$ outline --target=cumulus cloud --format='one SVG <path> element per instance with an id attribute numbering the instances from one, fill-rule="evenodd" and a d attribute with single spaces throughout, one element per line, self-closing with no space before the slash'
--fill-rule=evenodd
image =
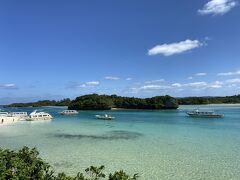
<path id="1" fill-rule="evenodd" d="M 153 84 L 146 84 L 144 85 L 140 85 L 136 87 L 131 87 L 130 89 L 131 93 L 146 92 L 159 90 L 163 90 L 170 89 L 171 87 L 167 85 Z"/>
<path id="2" fill-rule="evenodd" d="M 186 86 L 196 88 L 203 88 L 207 86 L 207 83 L 205 82 L 194 82 L 192 83 L 188 83 L 183 86 Z"/>
<path id="3" fill-rule="evenodd" d="M 94 87 L 99 85 L 101 83 L 98 81 L 91 81 L 89 82 L 84 83 L 78 86 L 82 88 L 89 87 Z"/>
<path id="4" fill-rule="evenodd" d="M 196 73 L 195 76 L 206 76 L 208 74 L 206 73 L 202 73 L 204 72 L 200 73 Z"/>
<path id="5" fill-rule="evenodd" d="M 229 79 L 225 81 L 228 83 L 240 83 L 240 78 L 235 78 L 233 79 Z"/>
<path id="6" fill-rule="evenodd" d="M 183 84 L 177 83 L 172 84 L 172 87 L 177 88 L 184 88 L 199 89 L 214 88 L 221 88 L 223 84 L 222 82 L 218 81 L 217 81 L 210 83 L 205 82 L 201 81 L 202 82 L 196 82 Z"/>
<path id="7" fill-rule="evenodd" d="M 153 84 L 151 85 L 145 85 L 140 87 L 139 89 L 146 90 L 155 90 L 164 89 L 168 89 L 171 87 L 164 85 L 157 85 Z"/>
<path id="8" fill-rule="evenodd" d="M 16 85 L 12 83 L 8 84 L 0 84 L 0 89 L 17 89 Z"/>
<path id="9" fill-rule="evenodd" d="M 218 80 L 210 82 L 200 81 L 193 82 L 187 83 L 182 83 L 178 82 L 172 83 L 164 81 L 165 82 L 159 83 L 150 83 L 150 84 L 143 82 L 138 84 L 134 84 L 134 86 L 130 88 L 129 87 L 130 93 L 175 93 L 181 91 L 191 92 L 192 91 L 196 91 L 200 92 L 204 90 L 210 90 L 214 91 L 214 89 L 219 89 L 224 88 L 226 91 L 226 88 L 231 88 L 233 89 L 240 88 L 240 78 L 232 78 L 234 79 L 229 79 L 222 81 L 218 81 Z"/>
<path id="10" fill-rule="evenodd" d="M 235 71 L 237 72 L 230 72 L 222 73 L 218 73 L 217 76 L 229 76 L 236 75 L 240 75 L 240 71 Z"/>
<path id="11" fill-rule="evenodd" d="M 156 45 L 156 46 L 148 50 L 148 55 L 154 56 L 153 55 L 161 54 L 165 56 L 170 56 L 175 54 L 179 54 L 190 50 L 193 49 L 197 48 L 203 45 L 202 43 L 197 40 L 193 40 L 187 39 L 188 40 L 173 43 L 167 44 Z"/>
<path id="12" fill-rule="evenodd" d="M 119 77 L 111 76 L 108 76 L 104 77 L 104 79 L 109 80 L 119 80 L 120 78 Z"/>
<path id="13" fill-rule="evenodd" d="M 126 78 L 127 82 L 128 81 L 132 80 L 132 78 Z"/>
<path id="14" fill-rule="evenodd" d="M 205 4 L 203 8 L 198 10 L 198 13 L 202 15 L 206 15 L 210 14 L 215 15 L 222 15 L 228 12 L 237 5 L 237 1 L 235 0 L 211 0 Z"/>
<path id="15" fill-rule="evenodd" d="M 178 87 L 176 88 L 181 87 L 182 87 L 182 84 L 178 83 L 173 83 L 172 86 L 174 87 Z"/>
<path id="16" fill-rule="evenodd" d="M 175 83 L 171 84 L 167 83 L 161 84 L 148 84 L 144 83 L 144 85 L 140 85 L 140 86 L 130 88 L 131 91 L 135 93 L 140 92 L 156 91 L 159 90 L 178 90 L 184 88 L 199 89 L 203 89 L 208 87 L 208 84 L 205 82 L 194 82 L 192 83 L 185 83 L 187 84 Z"/>
<path id="17" fill-rule="evenodd" d="M 166 81 L 163 79 L 159 79 L 155 80 L 150 80 L 143 82 L 146 84 L 156 83 L 160 83 Z"/>
<path id="18" fill-rule="evenodd" d="M 214 89 L 222 88 L 222 86 L 224 83 L 219 81 L 215 81 L 215 82 L 209 84 L 208 87 L 211 88 L 216 88 Z"/>

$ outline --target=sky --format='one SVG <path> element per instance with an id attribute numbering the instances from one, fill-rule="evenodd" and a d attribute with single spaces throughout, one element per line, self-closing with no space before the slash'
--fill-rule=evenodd
<path id="1" fill-rule="evenodd" d="M 115 94 L 123 96 L 148 97 L 167 94 L 175 97 L 196 96 L 220 96 L 240 94 L 240 2 L 236 0 L 196 0 L 192 1 L 186 0 L 123 0 L 119 1 L 105 0 L 50 0 L 1 0 L 0 5 L 0 105 L 15 102 L 27 102 L 45 99 L 60 99 L 68 97 L 72 99 L 78 96 L 91 93 L 106 94 Z"/>

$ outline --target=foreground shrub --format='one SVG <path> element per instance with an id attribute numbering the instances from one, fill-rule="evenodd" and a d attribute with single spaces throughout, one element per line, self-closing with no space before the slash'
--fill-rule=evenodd
<path id="1" fill-rule="evenodd" d="M 138 178 L 137 174 L 130 176 L 123 171 L 118 171 L 111 173 L 107 176 L 104 172 L 104 166 L 96 167 L 92 166 L 86 169 L 84 173 L 79 173 L 75 176 L 69 176 L 64 173 L 60 173 L 56 174 L 52 169 L 52 168 L 49 164 L 39 157 L 39 153 L 36 148 L 31 149 L 27 147 L 23 147 L 23 148 L 17 151 L 13 151 L 8 149 L 0 149 L 0 180 L 102 180 L 106 179 L 111 180 L 137 180 Z"/>

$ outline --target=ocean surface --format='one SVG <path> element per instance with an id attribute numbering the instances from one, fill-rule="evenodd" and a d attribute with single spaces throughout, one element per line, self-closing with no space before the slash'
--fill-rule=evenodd
<path id="1" fill-rule="evenodd" d="M 40 152 L 41 157 L 47 160 L 54 168 L 56 172 L 64 171 L 72 175 L 92 165 L 98 166 L 105 165 L 107 172 L 122 169 L 131 174 L 138 173 L 142 180 L 149 180 L 240 180 L 240 105 L 205 105 L 203 106 L 182 106 L 177 110 L 146 111 L 126 110 L 102 111 L 80 111 L 79 115 L 69 116 L 62 116 L 58 113 L 65 109 L 63 108 L 52 107 L 36 108 L 48 112 L 54 116 L 53 121 L 43 122 L 21 122 L 11 125 L 0 126 L 0 147 L 5 148 L 18 149 L 25 145 L 32 147 L 37 147 Z M 209 110 L 214 110 L 225 115 L 224 118 L 211 119 L 205 118 L 195 118 L 187 117 L 185 112 L 197 108 Z M 108 113 L 117 118 L 112 121 L 96 120 L 94 115 Z M 2 110 L 13 111 L 25 111 L 30 112 L 34 110 L 33 108 L 14 108 L 5 109 L 0 107 Z"/>

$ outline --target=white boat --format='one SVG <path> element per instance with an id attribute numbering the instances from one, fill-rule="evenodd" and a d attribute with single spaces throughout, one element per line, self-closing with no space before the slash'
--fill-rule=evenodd
<path id="1" fill-rule="evenodd" d="M 39 120 L 51 120 L 53 118 L 49 113 L 43 112 L 37 112 L 37 110 L 36 110 L 31 113 L 30 114 L 28 119 L 26 119 L 32 121 Z"/>
<path id="2" fill-rule="evenodd" d="M 191 117 L 199 117 L 214 118 L 220 118 L 224 116 L 223 114 L 217 114 L 213 111 L 199 111 L 198 109 L 193 111 L 187 112 L 187 116 L 188 115 Z"/>
<path id="3" fill-rule="evenodd" d="M 14 123 L 20 120 L 26 120 L 28 117 L 27 112 L 0 112 L 0 124 L 9 124 Z"/>
<path id="4" fill-rule="evenodd" d="M 98 119 L 107 120 L 111 120 L 116 118 L 110 115 L 104 114 L 106 115 L 96 115 L 95 117 Z"/>
<path id="5" fill-rule="evenodd" d="M 0 116 L 9 116 L 9 113 L 7 112 L 0 112 Z"/>
<path id="6" fill-rule="evenodd" d="M 16 117 L 20 119 L 18 120 L 25 120 L 29 118 L 28 114 L 26 113 L 28 112 L 11 112 L 8 114 L 12 117 Z"/>
<path id="7" fill-rule="evenodd" d="M 79 113 L 78 111 L 74 110 L 65 110 L 60 113 L 62 115 L 75 115 Z"/>

